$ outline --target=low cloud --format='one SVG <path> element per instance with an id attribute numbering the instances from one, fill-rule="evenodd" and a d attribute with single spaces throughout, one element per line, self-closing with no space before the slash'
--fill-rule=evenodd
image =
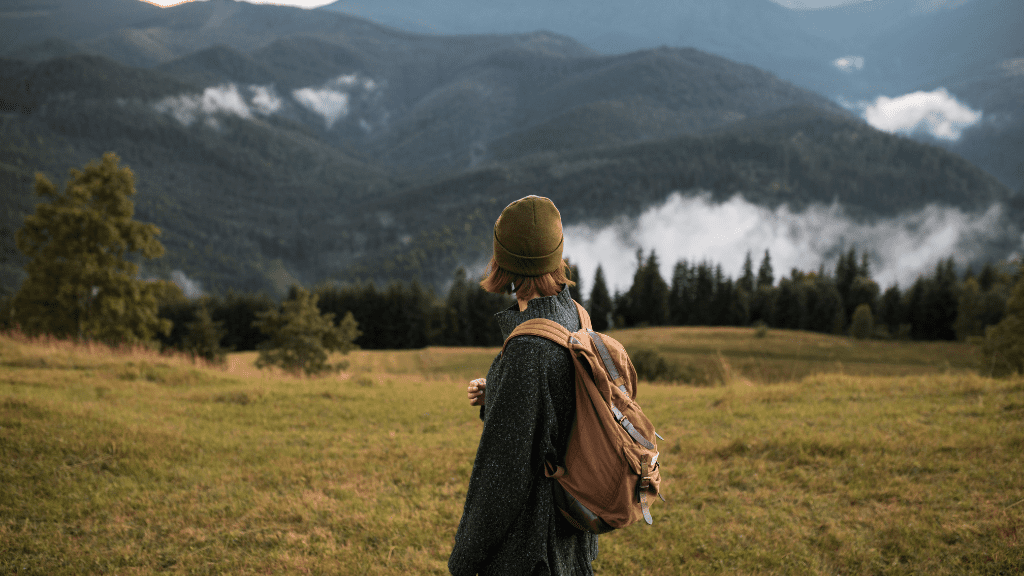
<path id="1" fill-rule="evenodd" d="M 817 205 L 796 213 L 785 206 L 772 209 L 750 203 L 739 195 L 716 204 L 708 193 L 687 197 L 675 192 L 663 205 L 652 207 L 636 218 L 621 218 L 608 226 L 570 225 L 565 227 L 565 255 L 578 266 L 585 285 L 591 283 L 598 264 L 602 265 L 610 289 L 627 290 L 632 283 L 638 249 L 657 252 L 663 277 L 669 283 L 676 262 L 684 259 L 693 263 L 705 260 L 722 265 L 724 273 L 737 279 L 747 250 L 752 253 L 755 269 L 768 248 L 776 277 L 787 276 L 792 268 L 815 272 L 823 262 L 827 270 L 833 272 L 837 258 L 852 247 L 869 254 L 874 279 L 884 287 L 897 282 L 905 288 L 920 275 L 930 273 L 938 261 L 952 256 L 960 264 L 985 257 L 988 244 L 1002 240 L 1006 230 L 1002 207 L 995 205 L 982 214 L 968 214 L 956 208 L 929 206 L 920 211 L 895 218 L 884 218 L 868 223 L 851 220 L 840 205 Z"/>
<path id="2" fill-rule="evenodd" d="M 849 72 L 859 71 L 863 69 L 865 61 L 863 57 L 859 56 L 847 56 L 834 60 L 832 63 L 835 67 L 844 72 Z"/>
<path id="3" fill-rule="evenodd" d="M 170 275 L 170 280 L 181 289 L 185 296 L 190 299 L 199 298 L 205 294 L 201 287 L 200 283 L 191 279 L 181 270 L 173 270 Z"/>
<path id="4" fill-rule="evenodd" d="M 339 76 L 318 87 L 305 87 L 293 91 L 292 96 L 299 105 L 323 117 L 326 129 L 331 129 L 337 121 L 348 116 L 350 112 L 350 102 L 360 91 L 363 98 L 377 90 L 378 86 L 372 79 L 361 77 L 357 74 L 348 74 Z M 365 125 L 363 131 L 368 131 Z"/>
<path id="5" fill-rule="evenodd" d="M 171 116 L 187 127 L 198 122 L 217 129 L 220 125 L 218 118 L 228 116 L 250 119 L 257 115 L 266 117 L 285 112 L 287 107 L 293 110 L 298 106 L 313 112 L 324 119 L 325 127 L 329 130 L 340 120 L 349 116 L 353 103 L 372 102 L 380 96 L 380 87 L 374 80 L 355 74 L 346 74 L 327 80 L 323 85 L 305 87 L 290 91 L 291 100 L 287 102 L 278 95 L 273 86 L 250 85 L 242 86 L 231 83 L 206 88 L 201 94 L 184 94 L 166 97 L 152 104 L 157 112 Z M 371 132 L 374 126 L 364 118 L 359 125 L 366 132 Z M 386 115 L 380 120 L 386 121 Z"/>
<path id="6" fill-rule="evenodd" d="M 273 88 L 268 86 L 250 86 L 252 93 L 251 104 L 254 111 L 266 117 L 278 112 L 282 108 L 283 102 L 277 95 Z"/>
<path id="7" fill-rule="evenodd" d="M 304 88 L 293 91 L 292 96 L 299 104 L 323 117 L 325 121 L 325 126 L 329 129 L 340 119 L 348 115 L 349 111 L 349 94 L 329 88 Z"/>
<path id="8" fill-rule="evenodd" d="M 231 115 L 247 119 L 252 118 L 254 112 L 261 115 L 268 116 L 281 110 L 282 102 L 272 87 L 254 85 L 241 88 L 232 83 L 207 88 L 200 94 L 187 94 L 166 97 L 153 104 L 154 109 L 158 112 L 170 115 L 184 125 L 189 126 L 201 119 L 208 125 L 217 126 L 216 115 Z"/>
<path id="9" fill-rule="evenodd" d="M 865 120 L 872 126 L 885 132 L 906 134 L 925 133 L 935 138 L 951 141 L 959 140 L 963 131 L 981 121 L 983 115 L 982 111 L 975 111 L 961 103 L 944 88 L 940 88 L 931 92 L 920 91 L 892 98 L 880 96 L 872 103 L 863 103 L 846 106 L 860 109 Z"/>

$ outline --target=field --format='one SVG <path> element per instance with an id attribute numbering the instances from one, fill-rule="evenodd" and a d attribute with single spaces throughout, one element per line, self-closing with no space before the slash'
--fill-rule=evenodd
<path id="1" fill-rule="evenodd" d="M 348 373 L 312 380 L 253 368 L 254 353 L 233 354 L 223 369 L 141 350 L 121 351 L 0 335 L 0 574 L 444 574 L 482 423 L 465 401 L 465 380 L 483 374 L 497 350 L 455 349 L 352 353 Z M 597 574 L 1024 574 L 1024 378 L 994 380 L 977 375 L 975 349 L 956 343 L 863 342 L 799 332 L 775 331 L 760 339 L 749 329 L 670 328 L 619 331 L 612 334 L 631 346 L 646 346 L 679 363 L 696 363 L 720 374 L 721 386 L 641 385 L 639 400 L 660 431 L 666 504 L 654 505 L 655 526 L 639 525 L 601 537 Z"/>

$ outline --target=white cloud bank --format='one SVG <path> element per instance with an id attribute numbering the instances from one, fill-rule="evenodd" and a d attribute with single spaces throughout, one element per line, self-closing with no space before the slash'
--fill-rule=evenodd
<path id="1" fill-rule="evenodd" d="M 951 141 L 958 141 L 963 131 L 981 121 L 983 115 L 982 111 L 975 111 L 961 103 L 944 88 L 940 88 L 931 92 L 920 91 L 892 98 L 880 96 L 872 103 L 863 102 L 849 107 L 860 109 L 865 120 L 872 126 L 884 132 L 910 134 L 924 132 L 935 138 Z"/>
<path id="2" fill-rule="evenodd" d="M 272 86 L 251 85 L 241 86 L 231 83 L 206 88 L 202 94 L 186 94 L 165 97 L 151 105 L 157 112 L 170 115 L 184 125 L 189 126 L 200 120 L 209 126 L 218 127 L 217 116 L 228 115 L 249 119 L 256 115 L 269 116 L 280 113 L 288 106 Z M 337 122 L 350 114 L 352 102 L 356 97 L 371 102 L 379 93 L 379 86 L 374 80 L 354 74 L 349 74 L 330 79 L 320 86 L 311 86 L 292 90 L 291 95 L 294 104 L 311 111 L 323 118 L 327 129 L 331 129 Z M 363 118 L 359 124 L 366 133 L 372 131 L 373 126 Z"/>
<path id="3" fill-rule="evenodd" d="M 1004 232 L 1002 207 L 995 205 L 983 214 L 968 214 L 957 209 L 929 206 L 917 213 L 865 223 L 856 222 L 846 216 L 841 207 L 816 205 L 797 213 L 784 206 L 772 209 L 750 203 L 738 195 L 724 202 L 714 203 L 709 194 L 685 197 L 675 192 L 661 205 L 649 209 L 636 218 L 621 218 L 609 226 L 570 225 L 565 227 L 565 256 L 579 267 L 585 290 L 589 293 L 597 265 L 601 264 L 610 289 L 628 290 L 635 270 L 637 249 L 643 249 L 645 257 L 653 248 L 658 256 L 663 277 L 669 283 L 676 262 L 685 259 L 692 263 L 706 260 L 723 266 L 723 271 L 735 279 L 740 275 L 746 251 L 751 251 L 755 269 L 768 248 L 776 277 L 787 276 L 792 268 L 815 272 L 823 262 L 829 272 L 833 271 L 837 257 L 852 247 L 871 256 L 873 277 L 883 288 L 896 282 L 905 288 L 920 275 L 930 273 L 939 260 L 952 256 L 959 264 L 984 255 L 985 244 L 1001 238 Z"/>
<path id="4" fill-rule="evenodd" d="M 166 97 L 153 104 L 154 109 L 160 113 L 169 114 L 185 126 L 189 126 L 201 119 L 213 124 L 217 115 L 232 115 L 247 119 L 252 118 L 254 113 L 266 116 L 273 114 L 281 109 L 282 101 L 271 86 L 247 86 L 241 88 L 235 84 L 231 83 L 206 88 L 202 94 L 187 94 Z"/>

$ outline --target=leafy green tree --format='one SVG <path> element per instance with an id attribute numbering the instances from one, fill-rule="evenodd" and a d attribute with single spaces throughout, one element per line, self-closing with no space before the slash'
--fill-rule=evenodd
<path id="1" fill-rule="evenodd" d="M 984 371 L 996 376 L 1002 376 L 1016 373 L 1024 375 L 1024 276 L 1016 284 L 1006 306 L 1006 315 L 1000 323 L 987 328 L 983 348 L 985 363 L 983 367 Z"/>
<path id="2" fill-rule="evenodd" d="M 347 313 L 338 326 L 333 323 L 334 313 L 321 314 L 317 306 L 317 296 L 302 288 L 295 288 L 293 298 L 284 302 L 280 310 L 274 309 L 258 313 L 254 325 L 270 338 L 259 346 L 258 367 L 277 365 L 292 373 L 312 375 L 342 369 L 348 365 L 345 361 L 332 365 L 327 363 L 330 351 L 345 354 L 356 348 L 354 341 L 360 334 L 357 323 L 351 313 Z"/>
<path id="3" fill-rule="evenodd" d="M 880 293 L 880 288 L 876 282 L 869 277 L 857 275 L 848 287 L 844 300 L 847 311 L 851 318 L 855 310 L 862 304 L 868 304 L 874 311 L 878 306 L 878 300 Z"/>
<path id="4" fill-rule="evenodd" d="M 589 311 L 594 329 L 598 331 L 608 330 L 609 320 L 613 310 L 613 305 L 611 297 L 608 290 L 602 267 L 599 265 L 595 273 L 593 288 L 591 290 L 589 303 L 590 309 Z"/>
<path id="5" fill-rule="evenodd" d="M 874 322 L 871 307 L 866 303 L 861 303 L 856 309 L 853 314 L 851 321 L 850 334 L 857 339 L 865 339 L 871 337 L 874 329 Z"/>
<path id="6" fill-rule="evenodd" d="M 195 319 L 186 325 L 186 335 L 184 341 L 185 348 L 196 356 L 204 358 L 208 361 L 219 364 L 225 361 L 227 350 L 221 346 L 221 342 L 227 332 L 223 327 L 225 322 L 213 320 L 207 307 L 204 302 L 195 313 Z"/>
<path id="7" fill-rule="evenodd" d="M 36 176 L 35 195 L 49 201 L 38 204 L 34 214 L 27 216 L 16 237 L 18 247 L 30 260 L 26 267 L 27 277 L 12 302 L 13 318 L 26 333 L 95 340 L 110 343 L 133 343 L 150 341 L 157 333 L 168 333 L 171 322 L 158 316 L 159 301 L 162 291 L 161 285 L 137 279 L 138 265 L 129 259 L 130 253 L 138 252 L 146 259 L 157 258 L 165 252 L 157 237 L 160 232 L 156 226 L 135 221 L 132 197 L 135 193 L 133 172 L 126 166 L 121 168 L 116 154 L 106 153 L 101 161 L 88 164 L 83 170 L 71 169 L 70 180 L 62 194 L 42 173 Z"/>

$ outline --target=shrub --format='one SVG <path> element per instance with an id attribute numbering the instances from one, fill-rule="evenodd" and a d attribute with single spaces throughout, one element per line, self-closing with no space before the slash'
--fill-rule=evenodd
<path id="1" fill-rule="evenodd" d="M 665 359 L 661 354 L 654 350 L 648 349 L 640 349 L 635 351 L 629 351 L 630 358 L 637 372 L 638 379 L 650 382 L 667 382 L 684 383 L 697 386 L 713 386 L 721 384 L 726 380 L 725 369 L 721 358 L 708 359 L 703 362 L 676 362 Z"/>
<path id="2" fill-rule="evenodd" d="M 874 331 L 874 324 L 873 315 L 869 304 L 864 303 L 857 306 L 852 317 L 850 332 L 853 337 L 859 339 L 866 339 L 871 337 Z"/>
<path id="3" fill-rule="evenodd" d="M 308 375 L 343 369 L 347 362 L 331 365 L 327 363 L 328 353 L 334 351 L 345 354 L 356 348 L 354 341 L 360 334 L 351 312 L 347 313 L 338 327 L 333 324 L 334 313 L 321 314 L 317 306 L 317 296 L 301 288 L 296 288 L 293 298 L 283 303 L 281 311 L 273 309 L 257 314 L 258 320 L 253 324 L 270 337 L 261 345 L 257 366 L 276 365 L 296 374 L 303 372 Z"/>
<path id="4" fill-rule="evenodd" d="M 221 341 L 227 333 L 223 328 L 223 321 L 213 321 L 207 308 L 204 304 L 198 310 L 194 321 L 190 322 L 186 325 L 187 332 L 184 341 L 185 348 L 193 354 L 215 364 L 223 364 L 226 358 L 226 349 L 221 346 Z"/>
<path id="5" fill-rule="evenodd" d="M 1024 277 L 1017 282 L 1007 303 L 1005 316 L 999 324 L 987 327 L 983 349 L 984 361 L 983 372 L 993 376 L 1003 376 L 1015 374 L 1024 374 Z"/>
<path id="6" fill-rule="evenodd" d="M 758 320 L 753 324 L 754 330 L 754 336 L 758 338 L 763 338 L 767 335 L 768 331 L 768 325 L 762 320 Z"/>

